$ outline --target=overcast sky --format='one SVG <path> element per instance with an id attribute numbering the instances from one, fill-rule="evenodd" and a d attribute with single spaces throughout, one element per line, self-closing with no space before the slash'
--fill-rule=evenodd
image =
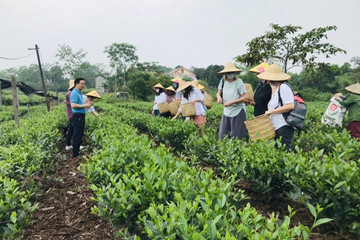
<path id="1" fill-rule="evenodd" d="M 276 23 L 283 26 L 289 24 L 302 26 L 304 31 L 308 31 L 314 28 L 336 25 L 339 29 L 328 33 L 328 42 L 347 51 L 347 55 L 341 54 L 332 57 L 329 62 L 341 65 L 355 56 L 360 56 L 360 35 L 359 31 L 360 13 L 360 0 L 218 0 L 57 0 L 0 0 L 0 32 L 0 69 L 32 64 L 37 64 L 36 54 L 20 60 L 6 60 L 1 58 L 16 58 L 25 56 L 31 53 L 28 49 L 38 44 L 43 63 L 53 63 L 57 60 L 55 56 L 60 44 L 67 44 L 75 51 L 82 49 L 88 54 L 85 60 L 93 64 L 100 63 L 108 65 L 109 62 L 104 51 L 105 46 L 115 43 L 129 43 L 136 47 L 140 62 L 157 62 L 161 65 L 173 68 L 178 65 L 188 67 L 206 67 L 212 64 L 224 65 L 238 55 L 243 54 L 246 50 L 246 43 L 269 30 L 270 23 Z"/>

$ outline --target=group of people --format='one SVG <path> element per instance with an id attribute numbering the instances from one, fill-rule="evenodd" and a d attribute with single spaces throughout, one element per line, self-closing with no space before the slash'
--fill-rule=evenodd
<path id="1" fill-rule="evenodd" d="M 68 125 L 66 137 L 66 149 L 67 151 L 72 149 L 73 152 L 72 157 L 76 158 L 80 157 L 80 151 L 83 147 L 81 145 L 85 127 L 85 114 L 90 111 L 94 116 L 98 117 L 98 114 L 93 107 L 94 99 L 100 99 L 101 97 L 95 90 L 83 95 L 82 92 L 86 87 L 84 78 L 77 78 L 74 80 L 70 80 L 68 90 L 66 94 L 65 101 L 67 117 L 69 122 Z"/>
<path id="2" fill-rule="evenodd" d="M 205 96 L 205 91 L 201 91 L 205 88 L 199 84 L 197 80 L 190 81 L 188 82 L 184 81 L 179 78 L 171 79 L 174 85 L 167 88 L 164 88 L 160 83 L 156 84 L 153 88 L 155 92 L 155 99 L 153 105 L 153 115 L 156 116 L 171 117 L 171 112 L 160 114 L 158 104 L 166 102 L 170 103 L 175 100 L 180 99 L 180 106 L 175 116 L 171 119 L 177 119 L 182 112 L 181 104 L 190 103 L 190 102 L 194 105 L 196 113 L 195 116 L 191 117 L 195 125 L 201 128 L 205 125 L 206 121 L 206 117 L 205 112 L 206 108 L 204 104 Z"/>
<path id="3" fill-rule="evenodd" d="M 254 100 L 250 101 L 247 96 L 245 85 L 238 75 L 242 71 L 231 62 L 225 65 L 223 70 L 219 72 L 223 76 L 218 85 L 217 98 L 217 102 L 223 104 L 224 108 L 219 129 L 219 138 L 232 137 L 244 140 L 247 136 L 247 132 L 245 123 L 246 119 L 246 104 L 254 105 L 254 117 L 264 115 L 269 116 L 275 131 L 275 139 L 281 139 L 281 144 L 284 145 L 286 150 L 290 150 L 294 134 L 296 129 L 288 124 L 283 114 L 291 112 L 294 108 L 294 92 L 288 82 L 292 76 L 283 72 L 280 66 L 275 63 L 270 65 L 266 62 L 259 65 L 249 71 L 256 73 L 259 80 L 258 85 L 254 93 Z M 196 109 L 196 115 L 193 119 L 196 126 L 203 126 L 206 122 L 205 111 L 203 106 L 204 96 L 193 82 L 184 82 L 178 81 L 173 88 L 164 89 L 159 83 L 153 87 L 156 92 L 154 104 L 154 111 L 156 116 L 157 104 L 166 101 L 169 91 L 177 94 L 173 99 L 181 98 L 181 104 L 189 102 L 193 103 Z M 349 85 L 346 89 L 353 95 L 345 99 L 341 97 L 337 99 L 343 106 L 347 107 L 349 114 L 349 123 L 347 127 L 353 137 L 360 139 L 360 83 Z M 174 117 L 175 120 L 181 113 L 181 106 L 178 112 Z"/>

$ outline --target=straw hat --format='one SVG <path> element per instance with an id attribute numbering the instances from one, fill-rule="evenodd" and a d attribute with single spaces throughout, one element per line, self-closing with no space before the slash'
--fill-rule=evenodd
<path id="1" fill-rule="evenodd" d="M 201 90 L 205 88 L 203 85 L 199 84 L 198 85 L 198 89 Z"/>
<path id="2" fill-rule="evenodd" d="M 346 87 L 345 90 L 346 90 L 353 93 L 358 94 L 360 94 L 360 83 L 355 83 L 357 84 L 353 84 Z"/>
<path id="3" fill-rule="evenodd" d="M 250 69 L 249 71 L 255 73 L 261 73 L 265 72 L 268 68 L 269 66 L 268 62 L 264 62 L 256 66 L 255 67 Z"/>
<path id="4" fill-rule="evenodd" d="M 69 90 L 75 87 L 75 83 L 74 85 L 75 80 L 71 79 L 70 81 L 69 79 L 69 86 L 68 90 Z"/>
<path id="5" fill-rule="evenodd" d="M 193 86 L 198 88 L 199 83 L 197 79 L 195 79 L 191 82 Z"/>
<path id="6" fill-rule="evenodd" d="M 183 82 L 180 82 L 178 89 L 177 88 L 176 92 L 180 92 L 190 86 L 194 86 L 192 82 L 188 81 L 184 82 L 186 81 L 181 81 Z"/>
<path id="7" fill-rule="evenodd" d="M 228 62 L 225 66 L 223 70 L 219 72 L 221 74 L 233 72 L 241 72 L 241 70 L 236 67 L 235 67 L 234 63 L 230 62 Z"/>
<path id="8" fill-rule="evenodd" d="M 291 76 L 283 72 L 281 68 L 277 63 L 270 65 L 266 71 L 257 75 L 258 78 L 263 80 L 276 81 L 283 81 L 288 80 L 292 77 Z"/>
<path id="9" fill-rule="evenodd" d="M 164 87 L 159 83 L 155 85 L 151 88 L 159 88 L 164 89 Z"/>
<path id="10" fill-rule="evenodd" d="M 98 91 L 94 90 L 86 94 L 85 95 L 87 96 L 101 99 L 101 96 L 96 92 Z"/>
<path id="11" fill-rule="evenodd" d="M 176 83 L 181 83 L 179 82 L 183 80 L 179 77 L 175 78 L 174 78 L 169 81 Z"/>
<path id="12" fill-rule="evenodd" d="M 171 91 L 175 92 L 175 89 L 171 86 L 165 89 Z"/>

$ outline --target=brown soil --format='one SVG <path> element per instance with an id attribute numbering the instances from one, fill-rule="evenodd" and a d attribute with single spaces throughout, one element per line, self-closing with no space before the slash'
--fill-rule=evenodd
<path id="1" fill-rule="evenodd" d="M 84 161 L 83 158 L 75 159 L 71 157 L 71 151 L 65 152 L 65 150 L 61 153 L 63 159 L 59 161 L 59 165 L 50 180 L 42 181 L 42 188 L 43 194 L 35 201 L 39 204 L 37 209 L 30 217 L 31 224 L 21 232 L 23 239 L 42 239 L 46 240 L 63 239 L 115 239 L 116 230 L 112 228 L 108 222 L 98 216 L 91 213 L 91 207 L 97 204 L 91 199 L 94 195 L 90 189 L 84 177 L 77 169 L 80 162 Z M 65 149 L 65 145 L 60 148 Z"/>
<path id="2" fill-rule="evenodd" d="M 85 178 L 77 169 L 79 165 L 84 159 L 75 159 L 71 157 L 71 151 L 66 152 L 65 150 L 60 153 L 62 160 L 59 160 L 59 165 L 56 169 L 54 174 L 47 180 L 40 180 L 42 194 L 36 201 L 39 205 L 37 211 L 30 216 L 30 220 L 31 224 L 24 229 L 21 233 L 23 239 L 49 239 L 53 240 L 58 239 L 115 239 L 116 230 L 105 220 L 91 213 L 91 207 L 96 205 L 95 201 L 91 200 L 94 194 L 89 188 Z M 260 213 L 264 216 L 269 216 L 273 211 L 281 219 L 288 214 L 288 206 L 291 206 L 296 213 L 291 220 L 293 225 L 301 223 L 307 226 L 311 226 L 313 221 L 313 217 L 306 207 L 299 203 L 290 200 L 286 198 L 280 198 L 275 202 L 267 202 L 261 194 L 255 193 L 250 190 L 250 184 L 246 182 L 241 182 L 238 187 L 244 190 L 249 199 L 244 201 L 244 206 L 248 202 Z M 315 228 L 309 239 L 316 240 L 339 240 L 360 239 L 360 236 L 350 235 L 341 235 L 334 230 L 330 225 Z M 64 145 L 59 148 L 65 149 Z"/>

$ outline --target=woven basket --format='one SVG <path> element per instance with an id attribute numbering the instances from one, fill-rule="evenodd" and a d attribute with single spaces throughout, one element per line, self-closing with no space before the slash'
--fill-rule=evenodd
<path id="1" fill-rule="evenodd" d="M 269 116 L 264 115 L 260 115 L 255 118 L 245 121 L 245 124 L 247 128 L 251 141 L 255 141 L 261 139 L 273 139 L 275 136 L 275 131 L 272 123 Z"/>
<path id="2" fill-rule="evenodd" d="M 170 103 L 169 104 L 169 108 L 172 115 L 176 115 L 176 113 L 177 113 L 180 106 L 180 103 L 181 99 L 179 99 L 181 98 L 177 99 L 173 101 Z"/>
<path id="3" fill-rule="evenodd" d="M 213 101 L 213 97 L 209 94 L 206 93 L 204 101 L 205 106 L 209 109 L 212 107 Z"/>
<path id="4" fill-rule="evenodd" d="M 182 116 L 185 117 L 192 117 L 196 115 L 196 110 L 194 104 L 190 102 L 183 104 L 181 104 Z"/>
<path id="5" fill-rule="evenodd" d="M 167 102 L 163 102 L 163 103 L 158 104 L 158 108 L 161 115 L 162 114 L 170 111 L 169 108 L 169 106 Z"/>
<path id="6" fill-rule="evenodd" d="M 252 84 L 246 83 L 244 83 L 246 89 L 247 99 L 250 101 L 254 101 L 254 94 L 253 89 L 251 85 Z"/>

